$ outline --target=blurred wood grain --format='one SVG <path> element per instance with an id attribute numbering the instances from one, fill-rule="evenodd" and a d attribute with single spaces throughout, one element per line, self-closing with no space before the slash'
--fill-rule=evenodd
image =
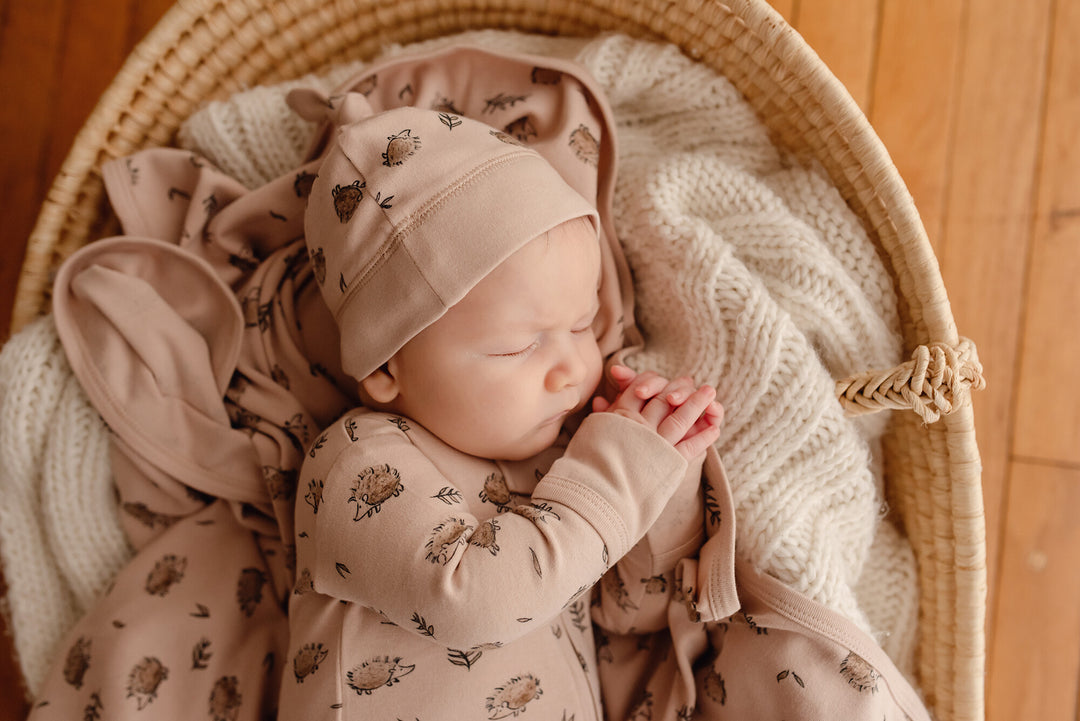
<path id="1" fill-rule="evenodd" d="M 1080 674 L 1080 390 L 1068 380 L 1080 352 L 1080 122 L 1080 4 L 1054 0 L 1010 2 L 1003 0 L 771 0 L 773 5 L 806 38 L 867 113 L 911 190 L 936 250 L 960 332 L 976 341 L 990 386 L 975 397 L 978 437 L 983 458 L 990 583 L 988 634 L 988 720 L 1077 721 Z M 8 336 L 11 303 L 25 243 L 40 204 L 79 128 L 131 49 L 169 7 L 167 0 L 1 0 L 0 7 L 0 159 L 0 340 Z M 0 633 L 0 721 L 23 719 L 28 709 L 8 639 Z"/>

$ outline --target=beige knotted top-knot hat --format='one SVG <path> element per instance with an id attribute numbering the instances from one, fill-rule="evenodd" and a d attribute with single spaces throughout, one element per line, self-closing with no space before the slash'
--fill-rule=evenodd
<path id="1" fill-rule="evenodd" d="M 436 320 L 505 259 L 530 240 L 571 219 L 586 216 L 598 227 L 597 209 L 570 186 L 543 157 L 504 132 L 476 120 L 445 112 L 406 107 L 376 113 L 337 128 L 312 185 L 303 226 L 312 264 L 324 298 L 341 332 L 342 369 L 360 381 L 395 354 L 407 341 Z M 353 114 L 364 101 L 360 94 L 332 100 L 348 103 Z"/>

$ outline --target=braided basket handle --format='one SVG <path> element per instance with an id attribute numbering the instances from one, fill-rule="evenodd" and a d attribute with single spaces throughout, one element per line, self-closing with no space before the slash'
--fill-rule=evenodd
<path id="1" fill-rule="evenodd" d="M 866 372 L 837 381 L 836 392 L 847 416 L 855 416 L 887 409 L 913 409 L 927 424 L 936 422 L 940 417 L 954 412 L 970 402 L 970 391 L 985 388 L 985 381 L 974 343 L 969 339 L 961 337 L 957 346 L 937 342 L 918 346 L 912 354 L 911 360 L 892 369 Z"/>

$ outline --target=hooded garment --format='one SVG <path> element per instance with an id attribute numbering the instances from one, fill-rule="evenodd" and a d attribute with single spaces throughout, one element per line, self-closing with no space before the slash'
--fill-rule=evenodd
<path id="1" fill-rule="evenodd" d="M 305 235 L 315 276 L 341 335 L 343 371 L 360 381 L 464 296 L 480 280 L 530 240 L 573 218 L 588 217 L 594 229 L 600 225 L 596 211 L 541 155 L 505 133 L 478 121 L 446 112 L 408 107 L 381 112 L 337 128 L 313 183 L 305 217 Z M 364 97 L 352 92 L 337 102 L 366 107 Z"/>

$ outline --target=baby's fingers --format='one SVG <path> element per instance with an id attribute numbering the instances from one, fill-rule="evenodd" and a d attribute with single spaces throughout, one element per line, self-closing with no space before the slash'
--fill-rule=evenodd
<path id="1" fill-rule="evenodd" d="M 676 408 L 658 424 L 657 430 L 659 434 L 674 445 L 683 440 L 694 427 L 700 417 L 710 409 L 716 396 L 716 391 L 710 385 L 703 385 L 690 394 L 684 403 Z"/>
<path id="2" fill-rule="evenodd" d="M 720 435 L 719 425 L 710 424 L 692 432 L 675 445 L 676 450 L 685 458 L 689 460 L 696 458 L 706 451 L 708 447 L 717 441 Z"/>

